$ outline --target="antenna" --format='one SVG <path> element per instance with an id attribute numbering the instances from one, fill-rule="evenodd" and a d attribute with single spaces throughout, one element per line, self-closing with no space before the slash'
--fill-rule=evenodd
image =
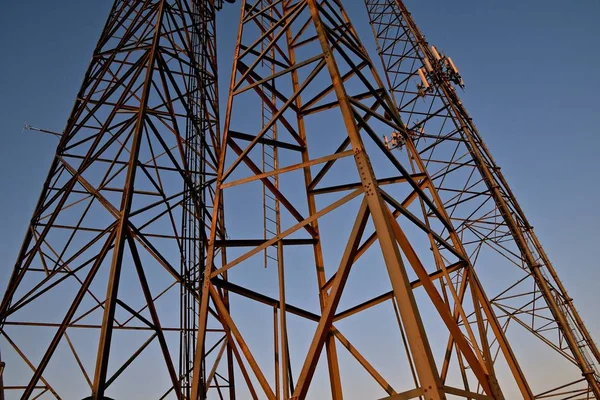
<path id="1" fill-rule="evenodd" d="M 431 50 L 434 56 L 437 61 L 441 60 L 442 57 L 440 55 L 437 49 L 433 44 L 431 47 Z"/>
<path id="2" fill-rule="evenodd" d="M 424 58 L 423 61 L 425 68 L 428 73 L 432 73 L 433 72 L 433 68 L 430 62 L 427 58 Z"/>
<path id="3" fill-rule="evenodd" d="M 48 134 L 55 136 L 59 138 L 62 137 L 62 134 L 48 130 L 31 126 L 31 125 L 26 122 L 25 122 L 22 130 L 22 134 L 25 130 L 34 131 L 36 131 Z"/>

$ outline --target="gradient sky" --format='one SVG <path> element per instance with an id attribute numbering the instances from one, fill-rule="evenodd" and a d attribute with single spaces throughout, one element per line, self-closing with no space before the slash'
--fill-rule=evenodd
<path id="1" fill-rule="evenodd" d="M 600 210 L 597 205 L 600 194 L 600 155 L 600 51 L 597 40 L 600 35 L 600 2 L 593 0 L 564 1 L 550 0 L 487 2 L 468 0 L 458 2 L 406 0 L 407 4 L 428 40 L 453 58 L 465 80 L 466 90 L 461 96 L 518 199 L 594 336 L 600 340 L 600 315 L 597 311 L 600 250 Z M 4 4 L 0 17 L 0 135 L 0 291 L 4 289 L 56 146 L 56 138 L 36 132 L 22 131 L 23 123 L 56 131 L 63 128 L 112 1 L 68 0 L 57 1 L 24 0 Z M 219 49 L 223 67 L 221 88 L 226 88 L 235 32 L 235 24 L 223 24 L 224 18 L 237 20 L 238 8 L 229 6 L 220 16 Z M 367 44 L 372 43 L 362 0 L 345 0 L 346 7 Z"/>

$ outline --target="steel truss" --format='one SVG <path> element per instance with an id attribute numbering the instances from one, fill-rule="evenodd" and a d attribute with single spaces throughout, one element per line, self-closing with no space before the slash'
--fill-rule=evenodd
<path id="1" fill-rule="evenodd" d="M 205 227 L 212 215 L 215 178 L 220 145 L 218 118 L 216 47 L 214 24 L 215 5 L 212 1 L 115 1 L 102 33 L 49 172 L 0 309 L 0 339 L 6 366 L 3 378 L 7 398 L 84 398 L 103 399 L 105 394 L 120 398 L 134 393 L 143 398 L 188 398 L 195 354 L 197 311 L 206 236 Z M 228 392 L 231 371 L 218 366 L 220 359 L 230 357 L 223 329 L 214 329 L 204 359 L 200 380 L 216 392 Z M 144 378 L 132 388 L 136 376 Z"/>
<path id="2" fill-rule="evenodd" d="M 401 116 L 413 137 L 417 149 L 452 221 L 468 252 L 470 259 L 482 274 L 491 268 L 497 271 L 489 276 L 494 281 L 484 287 L 496 287 L 491 301 L 510 339 L 519 340 L 519 331 L 525 330 L 562 356 L 552 360 L 544 371 L 546 378 L 537 388 L 537 398 L 553 398 L 576 399 L 600 398 L 600 376 L 597 367 L 600 362 L 600 353 L 581 319 L 550 261 L 499 168 L 492 157 L 473 122 L 459 98 L 455 89 L 456 84 L 461 82 L 453 63 L 436 49 L 428 44 L 401 0 L 364 0 L 386 73 L 388 87 L 392 93 Z M 427 84 L 423 84 L 419 76 L 419 70 L 426 75 Z M 532 366 L 538 373 L 542 367 L 537 360 Z"/>
<path id="3" fill-rule="evenodd" d="M 115 0 L 55 156 L 0 309 L 0 398 L 113 398 L 242 399 L 368 398 L 397 399 L 468 399 L 541 398 L 583 399 L 598 398 L 598 351 L 506 183 L 452 87 L 463 82 L 451 60 L 429 48 L 401 1 L 365 0 L 385 70 L 384 83 L 339 0 L 243 0 L 222 140 L 220 135 L 214 14 L 221 0 Z M 531 332 L 535 341 L 556 351 L 560 373 L 543 387 L 529 385 L 530 363 L 518 357 L 516 326 Z M 490 275 L 491 265 L 503 275 Z"/>
<path id="4" fill-rule="evenodd" d="M 243 1 L 224 127 L 224 150 L 220 157 L 215 202 L 227 197 L 224 223 L 219 212 L 214 210 L 202 294 L 197 355 L 204 354 L 206 326 L 215 319 L 223 324 L 244 382 L 237 381 L 236 392 L 244 397 L 298 399 L 325 394 L 315 391 L 313 378 L 328 376 L 327 385 L 333 399 L 356 390 L 344 360 L 352 360 L 372 381 L 360 381 L 367 397 L 410 398 L 446 399 L 447 394 L 467 398 L 504 398 L 496 378 L 491 345 L 498 343 L 515 379 L 526 393 L 529 389 L 518 364 L 471 265 L 464 248 L 400 117 L 349 19 L 339 1 L 256 1 Z M 281 205 L 280 230 L 266 239 L 255 216 L 261 214 L 263 185 Z M 372 338 L 373 332 L 360 325 L 373 317 L 382 336 L 397 339 L 392 348 L 380 347 L 380 351 L 398 351 L 388 368 L 374 367 L 368 353 L 379 346 Z M 402 135 L 411 156 L 388 151 L 380 135 L 393 132 Z M 277 169 L 265 172 L 260 167 L 265 143 L 278 149 Z M 277 268 L 263 269 L 260 255 L 269 247 L 277 246 Z M 362 332 L 372 339 L 362 353 L 343 332 Z M 267 124 L 250 116 L 260 115 L 263 104 L 269 105 L 271 118 Z M 420 309 L 428 307 L 436 317 L 424 323 Z M 214 235 L 223 223 L 229 238 L 221 241 Z M 200 379 L 193 384 L 192 398 L 202 394 Z M 231 312 L 226 308 L 225 293 L 231 297 Z M 315 278 L 308 278 L 309 265 L 314 265 Z M 237 310 L 253 310 L 252 319 Z M 276 127 L 277 139 L 268 136 L 271 129 Z M 449 350 L 437 343 L 450 342 Z"/>

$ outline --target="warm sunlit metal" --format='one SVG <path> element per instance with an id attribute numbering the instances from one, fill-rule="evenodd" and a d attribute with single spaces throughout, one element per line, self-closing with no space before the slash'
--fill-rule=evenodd
<path id="1" fill-rule="evenodd" d="M 344 392 L 352 393 L 353 385 L 341 360 L 343 351 L 372 378 L 375 391 L 370 396 L 445 398 L 449 394 L 467 397 L 505 398 L 496 377 L 489 343 L 501 343 L 503 355 L 514 366 L 513 373 L 528 394 L 528 388 L 500 324 L 494 314 L 439 197 L 385 88 L 341 4 L 333 1 L 260 1 L 244 1 L 224 126 L 223 152 L 220 158 L 216 199 L 238 199 L 226 203 L 223 222 L 219 212 L 213 212 L 213 228 L 224 224 L 229 239 L 210 238 L 200 312 L 197 355 L 205 351 L 204 330 L 211 319 L 219 320 L 230 330 L 229 343 L 239 348 L 238 368 L 249 368 L 236 386 L 237 392 L 260 398 L 303 399 L 310 395 L 314 376 L 328 376 L 330 397 L 341 400 Z M 370 334 L 358 325 L 367 318 L 383 318 L 377 326 L 381 334 L 404 341 L 392 368 L 377 368 L 369 360 L 378 343 L 360 351 L 340 330 Z M 262 204 L 262 186 L 281 204 L 280 227 L 266 238 L 251 228 Z M 234 310 L 256 309 L 254 320 L 263 321 L 269 307 L 274 307 L 273 333 L 267 333 L 263 324 L 263 338 L 253 337 L 251 323 Z M 411 150 L 410 157 L 389 151 L 381 139 L 382 134 L 395 132 Z M 267 144 L 278 149 L 278 168 L 267 171 L 260 167 L 265 153 L 256 146 Z M 257 255 L 276 245 L 278 269 L 257 269 Z M 301 331 L 310 345 L 306 349 L 288 328 L 292 317 L 303 319 Z M 416 297 L 431 308 L 435 320 L 426 328 Z M 356 278 L 365 269 L 382 280 L 372 286 Z M 453 341 L 450 353 L 431 346 L 449 335 Z M 399 380 L 391 371 L 402 367 L 414 372 Z M 192 397 L 201 396 L 201 382 L 193 385 Z M 453 379 L 442 379 L 440 372 L 446 373 L 449 362 Z M 274 356 L 268 356 L 268 342 L 275 339 Z M 231 312 L 225 309 L 224 293 L 230 295 Z M 292 294 L 298 286 L 306 289 L 301 297 Z M 259 122 L 247 117 L 255 112 L 264 118 Z M 269 121 L 260 107 L 269 106 Z M 342 298 L 350 299 L 354 304 L 342 305 Z M 245 229 L 239 226 L 239 218 L 245 218 Z M 227 257 L 215 258 L 217 249 Z M 416 165 L 417 171 L 409 172 L 408 165 Z M 316 267 L 310 280 L 310 263 Z M 382 325 L 396 319 L 399 325 Z M 276 128 L 276 140 L 268 134 Z M 440 235 L 450 231 L 448 239 Z M 228 272 L 227 282 L 221 275 Z"/>
<path id="2" fill-rule="evenodd" d="M 115 1 L 58 148 L 0 309 L 0 398 L 115 399 L 371 399 L 598 399 L 598 351 L 509 188 L 456 94 L 455 86 L 465 85 L 453 60 L 426 42 L 400 0 L 365 0 L 385 73 L 381 77 L 339 0 L 243 0 L 225 114 L 219 112 L 215 13 L 222 2 L 210 0 Z M 545 370 L 515 349 L 524 335 L 555 358 Z M 530 380 L 532 364 L 551 378 Z"/>

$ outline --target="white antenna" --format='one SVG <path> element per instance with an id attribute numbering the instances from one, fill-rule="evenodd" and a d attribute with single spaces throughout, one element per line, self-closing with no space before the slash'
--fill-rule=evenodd
<path id="1" fill-rule="evenodd" d="M 424 58 L 424 64 L 425 68 L 428 73 L 432 73 L 433 71 L 432 65 L 431 64 L 427 58 Z"/>
<path id="2" fill-rule="evenodd" d="M 429 89 L 430 85 L 423 71 L 423 68 L 419 68 L 417 72 L 422 82 L 422 86 L 425 91 Z"/>
<path id="3" fill-rule="evenodd" d="M 431 48 L 432 52 L 437 61 L 441 60 L 441 57 L 439 53 L 434 45 L 432 45 Z"/>
<path id="4" fill-rule="evenodd" d="M 447 60 L 451 68 L 455 74 L 459 74 L 459 72 L 457 68 L 450 57 L 447 57 Z"/>
<path id="5" fill-rule="evenodd" d="M 460 86 L 462 88 L 464 88 L 464 82 L 456 66 L 453 61 L 450 57 L 444 57 L 446 58 L 447 66 L 450 72 L 450 76 L 453 82 Z"/>

